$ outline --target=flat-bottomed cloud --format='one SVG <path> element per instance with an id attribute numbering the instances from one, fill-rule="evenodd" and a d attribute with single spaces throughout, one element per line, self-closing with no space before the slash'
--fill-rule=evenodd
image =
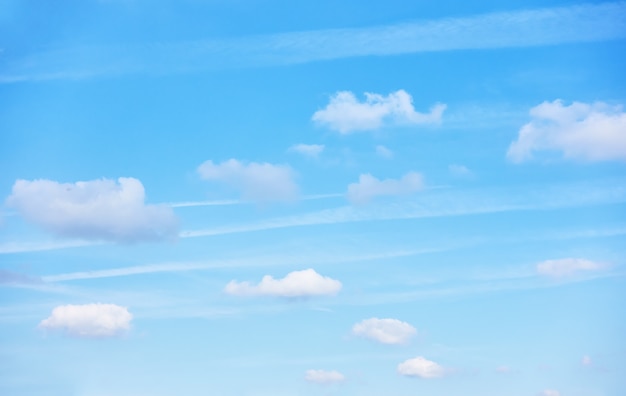
<path id="1" fill-rule="evenodd" d="M 412 97 L 405 90 L 399 90 L 386 96 L 372 93 L 365 93 L 365 101 L 359 101 L 353 93 L 348 91 L 341 91 L 332 96 L 329 103 L 325 108 L 314 113 L 311 119 L 317 123 L 323 125 L 342 134 L 347 134 L 352 132 L 378 129 L 384 126 L 430 124 L 441 122 L 442 115 L 447 106 L 443 104 L 434 104 L 428 113 L 417 112 L 414 107 Z"/>
<path id="2" fill-rule="evenodd" d="M 424 379 L 439 378 L 445 376 L 445 369 L 440 365 L 432 361 L 426 359 L 422 356 L 411 359 L 409 359 L 398 365 L 397 370 L 399 374 L 406 376 L 423 378 Z"/>
<path id="3" fill-rule="evenodd" d="M 567 107 L 560 99 L 552 102 L 545 102 L 535 107 L 530 110 L 531 120 L 520 129 L 517 140 L 510 145 L 507 154 L 508 159 L 516 164 L 532 159 L 535 152 L 544 151 L 560 151 L 565 158 L 590 162 L 615 160 L 626 161 L 626 115 L 621 106 L 614 106 L 601 102 L 589 103 L 574 102 Z"/>
<path id="4" fill-rule="evenodd" d="M 59 330 L 64 332 L 69 336 L 85 338 L 104 338 L 122 335 L 130 329 L 130 323 L 133 317 L 127 308 L 112 304 L 107 304 L 95 303 L 97 304 L 73 305 L 65 305 L 54 308 L 50 316 L 40 322 L 39 327 L 46 330 Z"/>
<path id="5" fill-rule="evenodd" d="M 352 334 L 374 340 L 386 344 L 405 344 L 417 333 L 416 329 L 410 324 L 397 319 L 387 318 L 383 319 L 375 318 L 371 318 L 362 321 L 354 325 L 352 329 Z"/>
<path id="6" fill-rule="evenodd" d="M 307 370 L 305 374 L 305 379 L 310 382 L 321 384 L 330 384 L 339 383 L 345 381 L 345 376 L 341 373 L 337 371 L 317 370 Z"/>
<path id="7" fill-rule="evenodd" d="M 398 196 L 410 194 L 423 189 L 423 178 L 421 174 L 416 172 L 409 172 L 399 179 L 387 179 L 381 180 L 369 174 L 361 174 L 357 183 L 353 183 L 348 186 L 347 199 L 354 204 L 364 204 L 368 202 L 372 199 L 379 196 Z"/>
<path id="8" fill-rule="evenodd" d="M 245 163 L 235 159 L 231 159 L 218 164 L 216 164 L 209 160 L 200 165 L 197 170 L 202 179 L 221 182 L 238 191 L 244 200 L 264 203 L 296 200 L 298 194 L 298 188 L 295 182 L 295 173 L 289 166 L 255 162 Z"/>
<path id="9" fill-rule="evenodd" d="M 341 282 L 328 277 L 322 276 L 312 269 L 291 272 L 281 279 L 276 279 L 269 275 L 264 276 L 261 281 L 256 285 L 246 282 L 238 282 L 233 280 L 226 285 L 225 292 L 232 295 L 249 296 L 271 296 L 292 298 L 331 295 L 335 295 L 341 290 L 342 286 Z"/>
<path id="10" fill-rule="evenodd" d="M 545 276 L 556 278 L 561 278 L 571 276 L 577 273 L 587 271 L 597 271 L 608 268 L 606 264 L 592 261 L 587 259 L 577 258 L 565 258 L 561 259 L 547 260 L 537 264 L 536 269 L 539 274 Z"/>
<path id="11" fill-rule="evenodd" d="M 72 183 L 61 183 L 49 180 L 17 180 L 13 186 L 12 194 L 5 200 L 8 206 L 14 208 L 28 221 L 37 225 L 50 232 L 59 236 L 121 242 L 131 242 L 176 239 L 178 230 L 178 220 L 171 208 L 164 205 L 148 205 L 144 203 L 145 191 L 141 182 L 134 178 L 121 177 L 117 181 L 105 179 Z"/>

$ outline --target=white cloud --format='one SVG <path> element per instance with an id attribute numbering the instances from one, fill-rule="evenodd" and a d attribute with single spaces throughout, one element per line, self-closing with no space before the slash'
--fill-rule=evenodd
<path id="1" fill-rule="evenodd" d="M 258 202 L 289 201 L 296 199 L 298 194 L 298 188 L 294 180 L 295 172 L 287 165 L 276 165 L 268 163 L 244 163 L 234 159 L 230 159 L 219 164 L 215 164 L 209 160 L 200 165 L 197 170 L 201 177 L 206 180 L 220 181 L 239 191 L 243 199 Z"/>
<path id="2" fill-rule="evenodd" d="M 591 104 L 575 102 L 566 107 L 560 99 L 552 102 L 545 102 L 535 107 L 530 110 L 531 120 L 520 129 L 518 137 L 509 147 L 507 157 L 513 162 L 518 163 L 531 159 L 536 151 L 550 150 L 562 152 L 565 158 L 588 161 L 626 160 L 626 113 L 622 111 L 621 106 L 612 106 L 602 102 L 596 102 Z"/>
<path id="3" fill-rule="evenodd" d="M 403 125 L 437 123 L 441 122 L 442 115 L 447 106 L 443 104 L 432 105 L 429 113 L 416 112 L 413 105 L 411 96 L 405 90 L 399 90 L 386 96 L 372 93 L 365 93 L 365 102 L 358 101 L 354 94 L 348 91 L 341 91 L 332 96 L 329 103 L 325 108 L 314 113 L 311 119 L 316 123 L 327 126 L 331 129 L 335 130 L 342 134 L 347 134 L 355 131 L 374 130 L 387 125 Z"/>
<path id="4" fill-rule="evenodd" d="M 353 183 L 348 186 L 347 198 L 351 203 L 358 204 L 366 203 L 376 196 L 388 196 L 407 195 L 423 188 L 423 179 L 422 175 L 416 172 L 409 172 L 400 179 L 390 179 L 380 180 L 369 174 L 361 174 L 357 183 Z"/>
<path id="5" fill-rule="evenodd" d="M 393 158 L 394 154 L 393 151 L 386 147 L 382 145 L 377 145 L 376 148 L 376 154 L 381 157 L 384 158 L 389 159 Z"/>
<path id="6" fill-rule="evenodd" d="M 548 389 L 544 390 L 539 394 L 542 396 L 559 396 L 561 395 L 559 391 Z"/>
<path id="7" fill-rule="evenodd" d="M 68 237 L 125 242 L 130 242 L 177 238 L 178 220 L 171 209 L 165 205 L 146 205 L 144 187 L 139 180 L 132 178 L 119 178 L 116 184 L 115 180 L 105 179 L 72 183 L 60 183 L 48 180 L 17 180 L 13 186 L 12 193 L 6 201 L 7 205 L 16 209 L 27 220 L 55 234 Z"/>
<path id="8" fill-rule="evenodd" d="M 537 272 L 541 275 L 557 278 L 565 277 L 573 275 L 578 272 L 583 271 L 597 271 L 607 268 L 606 264 L 595 262 L 587 259 L 575 258 L 566 258 L 564 259 L 547 260 L 537 264 L 536 268 Z"/>
<path id="9" fill-rule="evenodd" d="M 276 279 L 269 275 L 264 276 L 259 284 L 254 285 L 249 282 L 238 282 L 233 280 L 226 285 L 225 292 L 232 295 L 251 296 L 303 297 L 330 295 L 335 295 L 342 289 L 342 283 L 329 277 L 322 276 L 312 269 L 291 272 L 281 279 Z"/>
<path id="10" fill-rule="evenodd" d="M 337 371 L 315 370 L 307 370 L 305 375 L 305 379 L 310 382 L 321 384 L 330 384 L 342 382 L 345 380 L 345 376 Z"/>
<path id="11" fill-rule="evenodd" d="M 297 144 L 290 147 L 288 151 L 298 153 L 304 156 L 312 158 L 316 158 L 322 153 L 325 148 L 325 145 L 313 144 Z"/>
<path id="12" fill-rule="evenodd" d="M 410 338 L 414 336 L 417 332 L 415 328 L 409 324 L 396 319 L 385 319 L 371 318 L 362 321 L 354 325 L 351 332 L 355 335 L 360 336 L 386 344 L 403 344 L 408 342 Z"/>
<path id="13" fill-rule="evenodd" d="M 443 377 L 445 374 L 445 369 L 437 363 L 428 360 L 422 357 L 416 357 L 399 364 L 397 368 L 398 373 L 405 376 L 409 376 L 418 377 L 426 379 Z"/>
<path id="14" fill-rule="evenodd" d="M 511 368 L 507 366 L 500 366 L 495 369 L 496 371 L 496 372 L 504 374 L 509 373 L 511 372 Z"/>
<path id="15" fill-rule="evenodd" d="M 473 176 L 473 172 L 465 166 L 456 164 L 450 164 L 448 168 L 449 172 L 454 176 L 464 178 L 469 178 Z"/>
<path id="16" fill-rule="evenodd" d="M 124 333 L 130 329 L 130 323 L 132 319 L 132 314 L 124 307 L 112 304 L 98 304 L 72 305 L 65 305 L 54 308 L 50 317 L 40 322 L 39 327 L 48 330 L 60 330 L 71 336 L 93 338 L 112 337 L 120 335 Z"/>
<path id="17" fill-rule="evenodd" d="M 584 355 L 581 361 L 581 364 L 585 366 L 591 366 L 592 364 L 592 360 L 589 355 Z"/>

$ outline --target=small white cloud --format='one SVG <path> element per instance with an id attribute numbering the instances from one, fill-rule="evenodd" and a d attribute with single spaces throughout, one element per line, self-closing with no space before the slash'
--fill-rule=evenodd
<path id="1" fill-rule="evenodd" d="M 518 137 L 510 146 L 507 153 L 508 160 L 518 163 L 531 159 L 535 151 L 552 150 L 561 151 L 565 158 L 588 161 L 626 160 L 626 113 L 622 111 L 621 106 L 612 106 L 602 102 L 597 102 L 591 104 L 576 102 L 566 107 L 560 99 L 552 102 L 545 102 L 535 107 L 530 110 L 531 120 L 520 129 Z"/>
<path id="2" fill-rule="evenodd" d="M 325 145 L 313 144 L 297 144 L 290 147 L 287 151 L 299 153 L 304 156 L 312 158 L 316 158 L 322 153 L 325 148 Z"/>
<path id="3" fill-rule="evenodd" d="M 225 292 L 232 295 L 249 296 L 271 296 L 292 298 L 297 297 L 307 297 L 329 295 L 335 295 L 341 290 L 342 286 L 341 282 L 328 277 L 322 276 L 312 269 L 291 272 L 281 279 L 276 279 L 269 275 L 264 276 L 259 284 L 254 285 L 249 282 L 238 282 L 233 280 L 226 285 Z"/>
<path id="4" fill-rule="evenodd" d="M 443 377 L 445 374 L 445 369 L 438 364 L 423 357 L 417 357 L 398 364 L 397 369 L 398 373 L 402 375 L 422 378 L 426 379 Z"/>
<path id="5" fill-rule="evenodd" d="M 55 234 L 68 237 L 126 242 L 167 239 L 173 239 L 177 237 L 178 221 L 171 208 L 164 205 L 146 205 L 144 187 L 139 180 L 132 178 L 119 178 L 117 182 L 107 179 L 69 183 L 60 183 L 48 180 L 17 180 L 13 186 L 12 193 L 6 200 L 7 205 L 14 208 L 27 220 Z"/>
<path id="6" fill-rule="evenodd" d="M 559 391 L 548 389 L 544 390 L 539 394 L 542 396 L 559 396 L 561 395 Z"/>
<path id="7" fill-rule="evenodd" d="M 600 263 L 585 259 L 577 258 L 567 258 L 563 259 L 547 260 L 537 264 L 536 269 L 539 274 L 542 275 L 555 278 L 560 278 L 570 276 L 582 271 L 598 271 L 606 268 L 607 264 Z"/>
<path id="8" fill-rule="evenodd" d="M 393 151 L 386 147 L 382 145 L 377 145 L 376 148 L 376 154 L 381 157 L 387 159 L 392 159 L 394 155 Z"/>
<path id="9" fill-rule="evenodd" d="M 396 319 L 385 319 L 371 318 L 362 321 L 354 325 L 352 329 L 352 334 L 374 340 L 386 344 L 406 344 L 417 332 L 415 328 L 409 324 Z"/>
<path id="10" fill-rule="evenodd" d="M 121 335 L 130 329 L 130 323 L 132 319 L 132 314 L 124 307 L 112 304 L 99 304 L 71 305 L 65 305 L 54 308 L 50 316 L 46 319 L 40 322 L 39 327 L 48 330 L 60 330 L 71 336 L 77 337 L 96 338 L 112 337 Z"/>
<path id="11" fill-rule="evenodd" d="M 592 364 L 592 360 L 590 356 L 586 355 L 582 357 L 581 364 L 585 366 L 591 366 Z"/>
<path id="12" fill-rule="evenodd" d="M 198 172 L 202 179 L 222 182 L 239 191 L 243 199 L 256 202 L 292 201 L 297 198 L 298 188 L 294 180 L 296 174 L 288 165 L 278 165 L 267 163 L 244 163 L 234 159 L 215 164 L 210 160 L 205 162 L 198 167 Z"/>
<path id="13" fill-rule="evenodd" d="M 361 204 L 369 202 L 373 198 L 379 196 L 390 196 L 407 195 L 415 192 L 423 188 L 423 179 L 422 175 L 416 172 L 409 172 L 400 179 L 390 179 L 380 180 L 369 174 L 361 174 L 357 183 L 353 183 L 348 186 L 347 199 L 354 204 Z"/>
<path id="14" fill-rule="evenodd" d="M 380 129 L 384 124 L 391 125 L 424 124 L 441 122 L 442 115 L 447 106 L 443 104 L 432 105 L 429 113 L 416 112 L 413 105 L 412 97 L 405 90 L 399 90 L 386 96 L 372 93 L 365 93 L 365 102 L 358 101 L 354 94 L 348 91 L 341 91 L 332 96 L 329 103 L 325 108 L 314 113 L 311 119 L 316 123 L 327 126 L 331 129 L 335 130 L 342 134 L 346 134 L 357 131 Z"/>
<path id="15" fill-rule="evenodd" d="M 509 373 L 511 372 L 511 368 L 507 366 L 500 366 L 495 369 L 496 371 L 496 372 L 504 374 Z"/>
<path id="16" fill-rule="evenodd" d="M 310 382 L 321 384 L 330 384 L 339 383 L 345 381 L 345 376 L 341 373 L 337 371 L 315 370 L 307 370 L 305 374 L 305 379 Z"/>
<path id="17" fill-rule="evenodd" d="M 456 164 L 450 164 L 448 168 L 449 171 L 453 176 L 463 178 L 469 178 L 473 176 L 473 175 L 472 171 L 465 166 Z"/>

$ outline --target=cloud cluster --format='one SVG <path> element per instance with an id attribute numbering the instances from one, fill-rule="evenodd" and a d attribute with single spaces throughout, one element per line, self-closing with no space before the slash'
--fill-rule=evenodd
<path id="1" fill-rule="evenodd" d="M 317 158 L 321 154 L 325 148 L 325 145 L 315 144 L 296 144 L 291 146 L 288 151 L 297 153 L 307 157 L 313 158 Z"/>
<path id="2" fill-rule="evenodd" d="M 383 319 L 375 318 L 372 318 L 361 321 L 353 326 L 352 331 L 354 335 L 363 337 L 377 341 L 386 344 L 406 344 L 417 332 L 415 328 L 409 324 L 396 319 L 387 318 Z"/>
<path id="3" fill-rule="evenodd" d="M 50 316 L 46 319 L 40 322 L 39 327 L 46 330 L 60 330 L 73 337 L 96 338 L 102 338 L 118 336 L 123 334 L 130 329 L 130 323 L 132 319 L 132 314 L 124 307 L 112 304 L 107 304 L 95 303 L 97 304 L 73 305 L 65 305 L 54 308 Z"/>
<path id="4" fill-rule="evenodd" d="M 256 285 L 246 282 L 238 282 L 233 280 L 226 285 L 225 292 L 232 295 L 247 296 L 270 296 L 292 298 L 331 295 L 335 295 L 341 290 L 342 286 L 341 282 L 328 277 L 322 276 L 312 269 L 291 272 L 281 279 L 276 279 L 269 275 L 263 277 L 261 282 Z"/>
<path id="5" fill-rule="evenodd" d="M 597 271 L 607 268 L 606 264 L 595 262 L 587 259 L 577 258 L 565 258 L 563 259 L 547 260 L 537 264 L 536 267 L 537 272 L 541 275 L 556 278 L 560 278 L 574 275 L 575 273 L 583 271 Z"/>
<path id="6" fill-rule="evenodd" d="M 437 123 L 441 122 L 442 115 L 447 106 L 443 104 L 435 104 L 428 113 L 417 112 L 414 107 L 412 97 L 405 90 L 399 90 L 386 96 L 372 93 L 365 93 L 365 101 L 360 102 L 351 91 L 340 91 L 330 98 L 330 102 L 325 108 L 314 113 L 311 120 L 325 126 L 342 134 L 347 134 L 355 131 L 374 130 L 387 125 L 403 125 Z"/>
<path id="7" fill-rule="evenodd" d="M 517 140 L 510 145 L 507 156 L 512 162 L 518 163 L 531 159 L 534 152 L 546 150 L 560 151 L 565 158 L 586 161 L 626 160 L 626 114 L 620 106 L 612 106 L 602 102 L 596 102 L 591 104 L 575 102 L 568 106 L 564 105 L 560 99 L 552 102 L 545 102 L 535 107 L 530 110 L 531 121 L 520 129 Z"/>
<path id="8" fill-rule="evenodd" d="M 144 187 L 139 180 L 132 178 L 120 178 L 116 181 L 105 179 L 72 183 L 61 183 L 49 180 L 17 180 L 13 186 L 12 193 L 6 200 L 7 206 L 14 208 L 28 221 L 37 225 L 48 231 L 60 236 L 121 242 L 133 242 L 177 238 L 178 221 L 171 208 L 164 205 L 146 205 Z"/>
<path id="9" fill-rule="evenodd" d="M 201 178 L 212 181 L 219 181 L 238 191 L 244 200 L 264 203 L 296 200 L 298 194 L 298 188 L 295 182 L 295 173 L 288 165 L 278 165 L 267 163 L 244 163 L 235 159 L 231 159 L 218 164 L 216 164 L 209 160 L 200 165 L 197 170 Z"/>
<path id="10" fill-rule="evenodd" d="M 424 185 L 422 174 L 415 172 L 408 172 L 400 179 L 388 179 L 380 180 L 370 174 L 361 174 L 357 183 L 353 183 L 348 186 L 347 199 L 354 204 L 363 204 L 368 202 L 373 198 L 379 196 L 392 196 L 407 195 L 413 193 L 422 189 Z"/>
<path id="11" fill-rule="evenodd" d="M 345 376 L 337 371 L 315 370 L 307 370 L 305 374 L 305 379 L 310 382 L 321 384 L 330 384 L 339 383 L 345 381 Z"/>
<path id="12" fill-rule="evenodd" d="M 417 377 L 427 379 L 443 377 L 445 374 L 445 369 L 438 364 L 423 357 L 417 357 L 412 359 L 409 359 L 398 365 L 397 370 L 399 374 L 406 376 Z"/>

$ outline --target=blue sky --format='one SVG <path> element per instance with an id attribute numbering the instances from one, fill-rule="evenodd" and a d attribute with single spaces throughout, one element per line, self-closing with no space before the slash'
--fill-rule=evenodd
<path id="1" fill-rule="evenodd" d="M 0 395 L 102 396 L 245 395 L 618 396 L 626 390 L 624 321 L 626 236 L 626 85 L 623 68 L 626 45 L 626 2 L 521 1 L 495 2 L 320 1 L 310 2 L 191 0 L 98 0 L 42 2 L 6 0 L 0 10 Z"/>

